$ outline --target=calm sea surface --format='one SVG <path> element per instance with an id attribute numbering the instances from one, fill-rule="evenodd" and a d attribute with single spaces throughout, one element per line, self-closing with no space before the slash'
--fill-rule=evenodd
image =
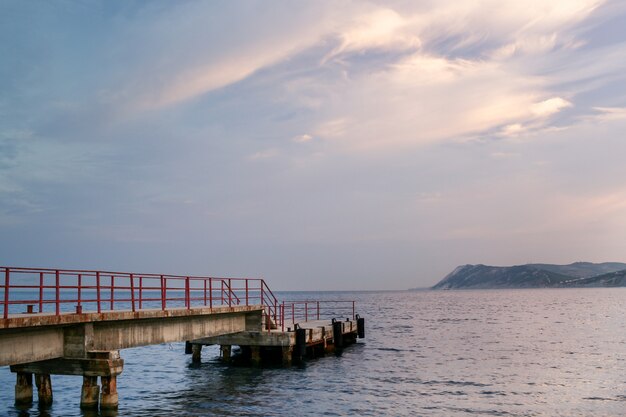
<path id="1" fill-rule="evenodd" d="M 289 293 L 288 298 L 357 299 L 357 311 L 366 318 L 366 338 L 343 351 L 341 356 L 332 355 L 309 361 L 301 367 L 251 369 L 226 366 L 218 362 L 218 347 L 204 348 L 202 364 L 193 366 L 181 343 L 157 345 L 120 351 L 125 363 L 124 372 L 117 378 L 120 401 L 118 416 L 487 416 L 626 416 L 626 289 L 551 289 L 547 290 L 524 290 L 322 293 Z M 36 401 L 30 409 L 20 411 L 13 406 L 15 377 L 7 367 L 0 367 L 0 416 L 97 416 L 79 411 L 81 377 L 52 376 L 54 403 L 50 409 L 38 410 Z"/>

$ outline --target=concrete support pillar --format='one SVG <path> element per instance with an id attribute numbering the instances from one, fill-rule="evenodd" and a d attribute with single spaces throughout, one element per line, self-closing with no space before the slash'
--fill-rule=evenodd
<path id="1" fill-rule="evenodd" d="M 32 404 L 33 398 L 33 390 L 32 373 L 18 372 L 16 377 L 15 394 L 15 405 L 28 405 Z"/>
<path id="2" fill-rule="evenodd" d="M 200 344 L 192 344 L 192 362 L 198 363 L 201 362 L 201 357 L 202 345 Z"/>
<path id="3" fill-rule="evenodd" d="M 51 379 L 49 374 L 36 374 L 35 376 L 36 384 L 38 392 L 38 401 L 40 406 L 47 406 L 52 404 L 53 400 L 53 396 L 51 383 Z"/>
<path id="4" fill-rule="evenodd" d="M 251 365 L 254 366 L 260 366 L 261 362 L 261 347 L 259 346 L 250 346 L 250 350 L 251 356 L 250 355 Z"/>
<path id="5" fill-rule="evenodd" d="M 97 376 L 83 376 L 83 383 L 81 393 L 81 398 L 80 407 L 86 409 L 92 409 L 98 407 L 99 401 L 100 388 L 97 382 Z"/>
<path id="6" fill-rule="evenodd" d="M 293 347 L 289 346 L 283 346 L 282 349 L 282 365 L 285 366 L 291 366 L 292 362 L 292 359 Z"/>
<path id="7" fill-rule="evenodd" d="M 101 409 L 117 409 L 119 400 L 116 385 L 116 376 L 101 376 L 102 393 L 101 396 L 100 405 Z"/>
<path id="8" fill-rule="evenodd" d="M 324 338 L 324 349 L 325 353 L 331 353 L 335 351 L 335 347 L 333 343 L 329 343 L 329 339 L 328 338 Z"/>
<path id="9" fill-rule="evenodd" d="M 230 345 L 221 345 L 221 352 L 222 360 L 226 362 L 230 361 L 231 357 L 231 350 L 232 346 Z"/>

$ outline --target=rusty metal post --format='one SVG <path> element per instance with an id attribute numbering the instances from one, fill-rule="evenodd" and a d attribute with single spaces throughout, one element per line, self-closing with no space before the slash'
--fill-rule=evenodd
<path id="1" fill-rule="evenodd" d="M 32 404 L 33 398 L 33 390 L 32 373 L 18 372 L 16 377 L 15 394 L 15 405 L 28 405 Z"/>
<path id="2" fill-rule="evenodd" d="M 40 272 L 40 276 L 39 295 L 39 313 L 42 313 L 43 311 L 43 291 L 44 277 L 44 273 L 42 272 Z"/>
<path id="3" fill-rule="evenodd" d="M 209 297 L 210 309 L 212 309 L 213 305 L 213 289 L 212 285 L 213 279 L 211 278 L 209 278 Z"/>
<path id="4" fill-rule="evenodd" d="M 82 311 L 81 299 L 82 285 L 82 274 L 78 274 L 77 291 L 78 298 L 77 303 L 77 313 L 79 310 Z"/>
<path id="5" fill-rule="evenodd" d="M 143 276 L 140 276 L 139 279 L 139 307 L 140 311 L 142 309 L 143 299 Z"/>
<path id="6" fill-rule="evenodd" d="M 161 286 L 161 298 L 162 310 L 165 310 L 166 308 L 166 299 L 165 301 L 166 294 L 165 284 L 166 285 L 165 279 L 163 275 L 160 276 Z"/>
<path id="7" fill-rule="evenodd" d="M 186 277 L 185 282 L 185 305 L 188 310 L 190 309 L 190 302 L 191 304 L 190 295 L 190 278 L 188 277 Z"/>
<path id="8" fill-rule="evenodd" d="M 97 303 L 97 312 L 101 314 L 101 288 L 100 283 L 101 285 L 100 278 L 100 273 L 98 270 L 96 273 L 96 283 Z"/>
<path id="9" fill-rule="evenodd" d="M 228 281 L 228 290 L 229 290 L 228 294 L 228 298 L 229 304 L 228 302 L 229 307 L 232 307 L 232 282 L 230 278 Z"/>
<path id="10" fill-rule="evenodd" d="M 129 277 L 130 283 L 131 297 L 131 301 L 132 311 L 134 312 L 136 311 L 135 304 L 135 298 L 134 279 L 134 274 L 131 273 Z"/>
<path id="11" fill-rule="evenodd" d="M 85 409 L 89 409 L 98 408 L 99 402 L 100 388 L 97 382 L 97 376 L 83 376 L 83 383 L 81 391 L 81 398 L 80 407 Z"/>
<path id="12" fill-rule="evenodd" d="M 10 274 L 9 268 L 5 268 L 5 276 L 4 297 L 4 311 L 3 315 L 4 319 L 7 319 L 8 317 L 9 294 Z"/>
<path id="13" fill-rule="evenodd" d="M 285 303 L 284 301 L 282 302 L 280 318 L 281 319 L 282 327 L 281 329 L 284 333 L 285 329 Z"/>
<path id="14" fill-rule="evenodd" d="M 110 282 L 110 310 L 113 311 L 114 309 L 114 296 L 115 280 L 115 276 L 113 275 L 111 275 Z"/>
<path id="15" fill-rule="evenodd" d="M 51 379 L 49 374 L 36 374 L 35 376 L 36 384 L 38 392 L 38 401 L 40 406 L 48 406 L 52 404 L 53 400 L 52 388 L 51 383 Z"/>
<path id="16" fill-rule="evenodd" d="M 260 296 L 260 304 L 263 305 L 264 303 L 264 287 L 265 283 L 264 280 L 262 280 Z"/>
<path id="17" fill-rule="evenodd" d="M 56 291 L 55 289 L 56 297 L 56 315 L 60 315 L 60 274 L 59 270 L 55 270 L 55 283 Z"/>

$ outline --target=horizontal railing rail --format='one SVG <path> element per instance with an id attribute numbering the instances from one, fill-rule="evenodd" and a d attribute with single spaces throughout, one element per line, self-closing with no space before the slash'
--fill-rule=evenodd
<path id="1" fill-rule="evenodd" d="M 355 317 L 355 302 L 343 300 L 305 301 L 279 301 L 263 278 L 229 278 L 107 271 L 8 267 L 0 267 L 0 311 L 4 319 L 8 319 L 10 314 L 20 313 L 58 315 L 62 314 L 128 310 L 133 312 L 154 309 L 210 307 L 263 305 L 263 326 L 266 330 L 279 329 L 285 330 L 285 324 L 313 320 L 328 319 L 332 317 Z"/>
<path id="2" fill-rule="evenodd" d="M 69 270 L 34 268 L 0 267 L 0 303 L 3 318 L 7 319 L 9 314 L 26 312 L 58 315 L 70 312 L 96 312 L 122 310 L 136 311 L 149 309 L 188 308 L 206 306 L 211 308 L 219 306 L 252 305 L 262 305 L 264 280 L 253 278 L 226 278 L 84 270 Z M 27 311 L 20 311 L 25 305 Z"/>
<path id="3" fill-rule="evenodd" d="M 352 300 L 299 300 L 295 301 L 282 301 L 280 308 L 281 324 L 284 332 L 285 323 L 291 323 L 306 322 L 314 320 L 324 320 L 332 318 L 344 318 L 355 319 L 356 315 L 356 302 Z"/>

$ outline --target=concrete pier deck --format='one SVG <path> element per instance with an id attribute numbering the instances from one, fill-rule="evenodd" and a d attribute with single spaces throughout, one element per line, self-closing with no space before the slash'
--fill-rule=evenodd
<path id="1" fill-rule="evenodd" d="M 295 361 L 299 361 L 305 358 L 318 356 L 344 347 L 355 342 L 359 334 L 359 320 L 346 319 L 342 321 L 322 320 L 285 323 L 285 330 L 279 329 L 271 329 L 267 331 L 246 331 L 198 339 L 191 341 L 191 345 L 195 347 L 196 360 L 199 360 L 199 353 L 201 346 L 212 345 L 222 345 L 222 353 L 227 361 L 231 359 L 230 351 L 232 346 L 241 346 L 243 356 L 254 365 L 258 365 L 267 360 L 281 360 L 283 365 L 288 365 Z M 360 336 L 364 338 L 364 329 L 361 329 Z"/>
<path id="2" fill-rule="evenodd" d="M 263 279 L 243 278 L 225 278 L 102 271 L 7 267 L 0 267 L 0 308 L 0 366 L 8 366 L 16 374 L 15 405 L 28 406 L 33 402 L 33 379 L 37 388 L 39 406 L 49 406 L 53 400 L 51 374 L 83 376 L 80 403 L 83 408 L 115 409 L 118 405 L 117 378 L 122 372 L 124 363 L 119 351 L 126 348 L 181 341 L 187 342 L 185 352 L 192 354 L 192 361 L 200 361 L 202 346 L 220 344 L 222 359 L 230 362 L 232 346 L 240 346 L 243 358 L 253 365 L 260 365 L 265 361 L 281 361 L 284 365 L 341 348 L 353 342 L 364 334 L 364 322 L 355 312 L 355 302 L 350 300 L 329 300 L 279 301 Z M 345 317 L 340 320 L 319 320 L 324 317 Z"/>

